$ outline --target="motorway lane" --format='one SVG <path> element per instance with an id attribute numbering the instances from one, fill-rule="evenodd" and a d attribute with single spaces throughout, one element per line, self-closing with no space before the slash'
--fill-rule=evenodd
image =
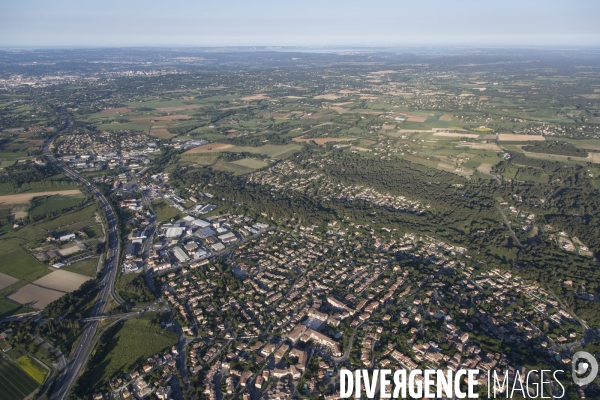
<path id="1" fill-rule="evenodd" d="M 58 162 L 50 151 L 50 145 L 54 139 L 71 125 L 71 121 L 59 109 L 59 113 L 66 121 L 64 128 L 57 132 L 45 142 L 43 150 L 45 156 L 49 163 L 85 187 L 94 195 L 104 211 L 108 226 L 108 251 L 105 263 L 104 272 L 99 283 L 101 288 L 92 312 L 92 317 L 101 315 L 104 311 L 110 295 L 114 295 L 114 283 L 116 276 L 120 251 L 120 247 L 115 214 L 107 199 L 87 180 Z M 91 344 L 99 325 L 99 321 L 93 321 L 88 323 L 84 329 L 78 345 L 65 369 L 61 373 L 50 399 L 55 400 L 60 400 L 64 399 L 85 365 L 92 350 Z"/>

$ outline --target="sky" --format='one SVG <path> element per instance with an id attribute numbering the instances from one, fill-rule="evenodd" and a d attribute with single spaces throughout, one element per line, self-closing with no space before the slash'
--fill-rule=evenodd
<path id="1" fill-rule="evenodd" d="M 500 0 L 370 0 L 366 1 L 344 0 L 302 0 L 298 1 L 244 0 L 100 0 L 0 0 L 0 47 L 91 47 L 132 46 L 417 46 L 473 45 L 478 46 L 538 46 L 569 47 L 600 46 L 600 0 Z"/>

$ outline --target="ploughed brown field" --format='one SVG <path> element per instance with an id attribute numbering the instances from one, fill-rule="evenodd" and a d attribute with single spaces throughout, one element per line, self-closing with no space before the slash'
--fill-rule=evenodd
<path id="1" fill-rule="evenodd" d="M 19 279 L 18 279 L 2 273 L 0 273 L 0 289 L 2 289 L 11 285 L 19 281 Z"/>
<path id="2" fill-rule="evenodd" d="M 65 292 L 71 292 L 77 289 L 85 282 L 91 279 L 90 277 L 67 271 L 61 270 L 57 270 L 33 282 L 34 284 L 48 288 L 58 290 Z"/>
<path id="3" fill-rule="evenodd" d="M 28 284 L 9 296 L 7 298 L 20 304 L 24 304 L 36 309 L 42 309 L 44 308 L 53 301 L 56 300 L 64 295 L 64 293 L 40 287 L 32 284 Z"/>

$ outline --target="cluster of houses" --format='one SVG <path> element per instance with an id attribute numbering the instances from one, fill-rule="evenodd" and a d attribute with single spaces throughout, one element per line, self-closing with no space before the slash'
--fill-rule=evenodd
<path id="1" fill-rule="evenodd" d="M 70 135 L 68 140 L 61 142 L 57 145 L 56 152 L 60 160 L 70 167 L 86 171 L 92 171 L 99 170 L 106 166 L 109 170 L 120 166 L 129 170 L 139 170 L 151 162 L 146 155 L 160 151 L 157 145 L 147 134 L 141 132 L 121 131 L 111 132 L 103 131 L 96 133 L 81 133 Z M 120 149 L 117 153 L 116 149 Z"/>
<path id="2" fill-rule="evenodd" d="M 175 345 L 170 350 L 161 355 L 157 354 L 147 359 L 141 367 L 122 377 L 115 377 L 107 384 L 110 388 L 110 392 L 97 392 L 91 397 L 95 400 L 108 399 L 122 400 L 131 399 L 139 399 L 150 398 L 154 393 L 154 397 L 160 400 L 165 400 L 169 399 L 172 393 L 172 389 L 169 383 L 172 377 L 177 371 L 177 360 L 178 352 Z M 150 374 L 157 376 L 154 372 L 158 371 L 160 378 L 150 378 Z"/>
<path id="3" fill-rule="evenodd" d="M 184 321 L 186 335 L 208 339 L 214 343 L 235 339 L 239 349 L 228 353 L 218 346 L 190 349 L 193 372 L 202 376 L 209 397 L 216 392 L 214 376 L 227 362 L 240 362 L 250 366 L 264 365 L 261 371 L 255 370 L 242 387 L 235 373 L 228 388 L 234 393 L 247 393 L 246 385 L 254 381 L 254 390 L 283 394 L 302 377 L 313 383 L 306 390 L 318 390 L 319 383 L 328 382 L 327 370 L 305 377 L 307 355 L 314 350 L 322 361 L 339 363 L 350 362 L 368 367 L 398 365 L 409 370 L 426 367 L 458 369 L 465 366 L 487 370 L 494 368 L 510 368 L 509 355 L 501 352 L 485 352 L 470 332 L 492 337 L 517 346 L 528 346 L 544 351 L 564 362 L 570 362 L 569 357 L 559 352 L 558 346 L 578 339 L 582 330 L 575 319 L 549 294 L 537 286 L 499 270 L 482 269 L 470 257 L 464 248 L 453 246 L 431 237 L 394 233 L 390 228 L 377 232 L 367 226 L 353 225 L 347 228 L 332 223 L 326 233 L 316 233 L 313 227 L 298 226 L 292 233 L 272 229 L 238 244 L 226 270 L 206 258 L 163 276 L 163 292 L 167 302 Z M 232 292 L 221 298 L 214 298 L 214 291 L 224 275 L 230 273 L 242 282 L 244 290 Z M 357 337 L 347 355 L 340 339 L 356 330 Z M 254 342 L 258 335 L 281 336 L 282 342 Z M 430 265 L 425 273 L 409 267 L 416 261 Z M 235 334 L 221 316 L 237 321 Z M 398 341 L 407 338 L 412 352 L 405 352 Z M 363 251 L 365 237 L 377 247 Z M 525 301 L 526 307 L 516 305 L 519 299 Z M 395 307 L 399 312 L 387 312 L 389 307 Z M 446 277 L 453 277 L 453 283 L 447 282 Z"/>

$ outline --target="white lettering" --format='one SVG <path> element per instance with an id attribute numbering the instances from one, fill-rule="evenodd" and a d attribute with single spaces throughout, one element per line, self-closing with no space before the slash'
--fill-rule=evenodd
<path id="1" fill-rule="evenodd" d="M 479 385 L 478 381 L 475 377 L 479 374 L 479 370 L 469 370 L 468 373 L 468 398 L 477 398 L 480 396 L 474 392 L 475 388 L 475 386 Z"/>
<path id="2" fill-rule="evenodd" d="M 557 373 L 564 373 L 564 370 L 558 370 L 554 372 L 553 377 L 557 384 L 560 385 L 560 386 L 562 390 L 562 394 L 556 397 L 559 398 L 563 398 L 565 394 L 565 388 L 556 376 Z"/>
<path id="3" fill-rule="evenodd" d="M 417 398 L 422 398 L 422 379 L 416 379 L 417 376 L 422 376 L 422 370 L 417 369 L 410 372 L 408 386 L 409 384 L 409 396 Z"/>
<path id="4" fill-rule="evenodd" d="M 432 386 L 435 382 L 432 376 L 432 375 L 436 373 L 436 371 L 434 370 L 428 369 L 424 371 L 424 397 L 427 398 L 435 398 L 435 394 L 430 391 Z"/>
<path id="5" fill-rule="evenodd" d="M 393 393 L 393 397 L 395 398 L 399 398 L 399 391 L 402 390 L 401 394 L 401 398 L 405 398 L 407 397 L 406 376 L 406 370 L 397 370 L 394 374 L 394 380 L 395 388 Z"/>
<path id="6" fill-rule="evenodd" d="M 380 398 L 391 398 L 391 393 L 387 391 L 386 386 L 391 385 L 391 381 L 386 377 L 391 374 L 391 370 L 389 369 L 382 369 L 380 375 Z"/>
<path id="7" fill-rule="evenodd" d="M 343 368 L 340 372 L 340 398 L 350 398 L 352 394 L 354 384 L 353 383 L 353 376 L 351 371 Z"/>
<path id="8" fill-rule="evenodd" d="M 466 371 L 464 370 L 460 370 L 456 373 L 454 383 L 454 391 L 455 397 L 460 398 L 464 398 L 466 397 L 466 393 L 462 392 L 460 388 L 460 386 L 461 376 L 466 375 Z"/>
<path id="9" fill-rule="evenodd" d="M 365 390 L 367 398 L 373 398 L 375 397 L 376 387 L 376 382 L 378 378 L 379 371 L 380 370 L 376 369 L 373 371 L 373 375 L 371 380 L 369 380 L 369 377 L 368 370 L 364 369 L 363 372 L 363 377 L 365 388 Z"/>
<path id="10" fill-rule="evenodd" d="M 442 389 L 445 393 L 445 397 L 451 398 L 453 397 L 452 388 L 452 379 L 453 371 L 449 369 L 444 373 L 440 373 L 438 370 L 437 379 L 437 398 L 443 398 Z"/>

